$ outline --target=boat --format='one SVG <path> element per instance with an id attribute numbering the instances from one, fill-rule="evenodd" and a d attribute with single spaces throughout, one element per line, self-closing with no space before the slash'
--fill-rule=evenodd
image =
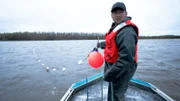
<path id="1" fill-rule="evenodd" d="M 71 86 L 64 95 L 61 99 L 60 101 L 107 101 L 108 83 L 103 80 L 103 72 L 100 73 L 84 79 L 71 85 Z M 125 101 L 176 101 L 163 92 L 151 83 L 143 81 L 138 79 L 132 78 L 128 86 L 128 89 L 125 95 Z"/>

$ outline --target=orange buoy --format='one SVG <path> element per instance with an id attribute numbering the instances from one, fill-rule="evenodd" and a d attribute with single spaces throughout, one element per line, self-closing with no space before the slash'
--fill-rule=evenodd
<path id="1" fill-rule="evenodd" d="M 89 65 L 93 67 L 94 68 L 98 68 L 102 66 L 104 62 L 103 56 L 102 56 L 100 52 L 96 51 L 94 51 L 90 53 L 88 57 L 88 61 Z"/>

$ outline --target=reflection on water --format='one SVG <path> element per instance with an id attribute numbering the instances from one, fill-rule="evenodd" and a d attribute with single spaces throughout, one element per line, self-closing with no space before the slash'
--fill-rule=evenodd
<path id="1" fill-rule="evenodd" d="M 78 61 L 84 59 L 87 55 L 95 46 L 97 41 L 93 40 L 73 40 L 71 41 L 4 41 L 0 42 L 0 100 L 3 101 L 41 101 L 59 101 L 63 95 L 67 90 L 73 83 L 90 76 L 103 71 L 103 66 L 99 69 L 92 69 L 85 60 L 82 65 L 78 65 Z M 180 65 L 180 39 L 164 39 L 162 40 L 139 40 L 139 55 L 138 68 L 135 74 L 135 78 L 139 78 L 144 80 L 149 81 L 153 84 L 157 85 L 169 94 L 173 96 L 173 97 L 177 97 L 180 91 L 179 87 Z M 171 84 L 168 82 L 174 82 L 173 85 L 169 86 Z M 103 53 L 103 50 L 98 50 L 102 53 Z M 49 72 L 46 71 L 48 67 Z"/>

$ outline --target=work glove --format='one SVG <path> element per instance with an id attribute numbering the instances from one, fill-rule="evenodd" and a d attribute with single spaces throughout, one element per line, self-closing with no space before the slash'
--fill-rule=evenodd
<path id="1" fill-rule="evenodd" d="M 97 46 L 95 47 L 103 49 L 105 48 L 105 41 L 101 41 L 103 42 L 97 42 Z"/>

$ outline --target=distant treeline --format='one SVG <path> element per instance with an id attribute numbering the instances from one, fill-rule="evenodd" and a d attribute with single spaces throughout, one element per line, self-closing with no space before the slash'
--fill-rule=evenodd
<path id="1" fill-rule="evenodd" d="M 82 39 L 86 40 L 90 40 L 95 39 L 97 40 L 99 36 L 99 39 L 103 39 L 104 37 L 104 35 L 99 33 L 75 33 L 77 32 L 73 33 L 73 32 L 68 33 L 62 32 L 64 33 L 47 32 L 16 32 L 12 33 L 0 33 L 0 40 L 84 40 Z"/>
<path id="2" fill-rule="evenodd" d="M 72 33 L 74 32 L 69 33 L 65 32 L 63 33 L 47 32 L 16 32 L 12 33 L 0 33 L 0 40 L 6 41 L 7 40 L 93 40 L 94 38 L 96 41 L 99 36 L 99 39 L 104 39 L 104 34 L 100 33 Z M 140 36 L 140 39 L 165 39 L 180 38 L 180 36 L 172 35 L 163 35 L 161 36 Z"/>
<path id="3" fill-rule="evenodd" d="M 163 35 L 159 36 L 140 36 L 140 39 L 175 39 L 180 38 L 180 35 Z"/>

